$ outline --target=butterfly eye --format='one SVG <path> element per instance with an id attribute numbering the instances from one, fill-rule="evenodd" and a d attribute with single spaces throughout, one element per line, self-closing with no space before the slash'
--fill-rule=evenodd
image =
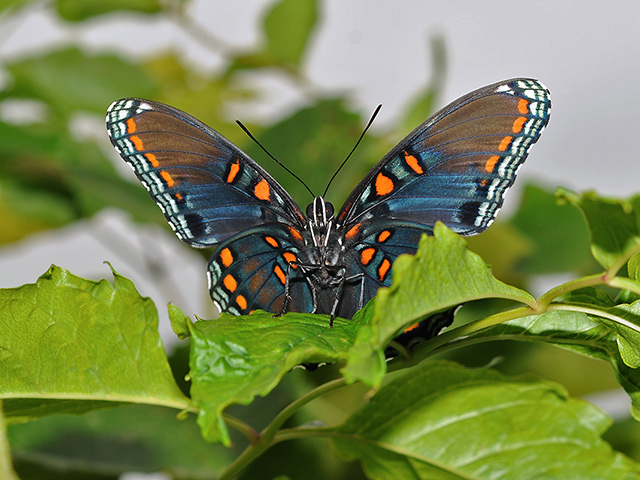
<path id="1" fill-rule="evenodd" d="M 325 207 L 326 217 L 328 218 L 332 218 L 334 214 L 334 208 L 332 204 L 328 202 L 325 203 Z"/>

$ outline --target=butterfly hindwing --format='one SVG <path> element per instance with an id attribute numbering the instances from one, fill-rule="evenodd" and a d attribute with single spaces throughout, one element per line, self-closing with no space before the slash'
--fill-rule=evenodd
<path id="1" fill-rule="evenodd" d="M 249 229 L 229 240 L 220 244 L 211 257 L 208 268 L 210 294 L 220 311 L 225 311 L 239 315 L 249 313 L 258 308 L 275 313 L 281 313 L 284 305 L 286 284 L 289 283 L 291 301 L 288 306 L 289 311 L 311 311 L 313 307 L 311 291 L 297 264 L 300 250 L 303 246 L 301 233 L 292 227 L 279 224 L 268 224 Z"/>
<path id="2" fill-rule="evenodd" d="M 488 86 L 467 94 L 444 108 L 412 132 L 383 158 L 369 173 L 350 195 L 338 217 L 338 222 L 349 228 L 357 223 L 383 217 L 418 223 L 429 229 L 439 220 L 458 233 L 469 235 L 482 232 L 491 224 L 503 202 L 505 192 L 513 184 L 517 171 L 526 158 L 532 144 L 536 142 L 550 117 L 550 97 L 546 88 L 534 79 L 513 79 Z"/>
<path id="3" fill-rule="evenodd" d="M 305 220 L 299 208 L 283 188 L 262 168 L 220 134 L 188 114 L 167 105 L 146 100 L 127 98 L 115 102 L 108 108 L 107 127 L 111 141 L 118 152 L 132 167 L 140 180 L 163 211 L 168 222 L 181 240 L 195 247 L 212 246 L 246 229 L 269 222 L 277 222 L 298 225 Z"/>

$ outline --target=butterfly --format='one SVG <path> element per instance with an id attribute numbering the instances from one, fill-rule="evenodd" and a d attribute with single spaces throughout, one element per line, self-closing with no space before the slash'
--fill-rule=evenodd
<path id="1" fill-rule="evenodd" d="M 465 95 L 433 115 L 397 144 L 358 184 L 339 211 L 319 195 L 303 211 L 270 174 L 219 133 L 183 111 L 154 101 L 132 98 L 119 99 L 109 107 L 106 120 L 110 141 L 157 203 L 180 240 L 194 247 L 216 247 L 208 263 L 209 292 L 219 310 L 241 315 L 260 309 L 279 314 L 289 311 L 325 313 L 349 319 L 383 286 L 390 286 L 393 261 L 400 255 L 415 252 L 421 235 L 431 233 L 438 219 L 460 235 L 473 235 L 486 230 L 493 221 L 519 169 L 548 122 L 550 114 L 550 93 L 540 82 L 519 77 L 489 85 Z"/>

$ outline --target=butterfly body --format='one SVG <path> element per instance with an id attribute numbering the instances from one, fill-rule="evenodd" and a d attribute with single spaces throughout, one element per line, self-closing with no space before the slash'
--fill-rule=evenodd
<path id="1" fill-rule="evenodd" d="M 491 224 L 532 144 L 537 141 L 550 116 L 550 98 L 545 86 L 532 79 L 513 79 L 490 85 L 463 96 L 420 125 L 387 154 L 356 187 L 338 213 L 321 197 L 316 197 L 304 213 L 282 187 L 265 170 L 217 132 L 180 110 L 152 101 L 128 98 L 113 103 L 107 113 L 107 127 L 112 143 L 150 193 L 181 240 L 195 247 L 216 246 L 208 265 L 210 296 L 221 311 L 245 315 L 258 308 L 279 314 L 288 311 L 324 313 L 349 318 L 382 287 L 390 285 L 392 262 L 401 254 L 415 252 L 421 235 L 430 233 L 438 220 L 464 236 L 482 232 Z"/>

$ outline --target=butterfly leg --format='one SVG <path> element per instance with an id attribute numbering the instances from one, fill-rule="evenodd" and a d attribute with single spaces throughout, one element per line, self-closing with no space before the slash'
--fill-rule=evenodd
<path id="1" fill-rule="evenodd" d="M 287 312 L 289 304 L 292 299 L 290 292 L 291 272 L 292 267 L 299 267 L 310 288 L 312 296 L 313 308 L 310 313 L 315 313 L 317 309 L 317 300 L 316 291 L 310 280 L 309 270 L 317 269 L 317 265 L 307 265 L 294 262 L 289 262 L 287 268 L 284 297 L 283 305 L 280 312 L 273 317 L 278 317 Z"/>
<path id="2" fill-rule="evenodd" d="M 360 286 L 360 292 L 358 304 L 358 310 L 362 309 L 364 305 L 364 285 L 365 277 L 364 273 L 360 273 L 353 275 L 344 279 L 344 283 L 348 282 L 351 283 L 359 282 Z"/>

